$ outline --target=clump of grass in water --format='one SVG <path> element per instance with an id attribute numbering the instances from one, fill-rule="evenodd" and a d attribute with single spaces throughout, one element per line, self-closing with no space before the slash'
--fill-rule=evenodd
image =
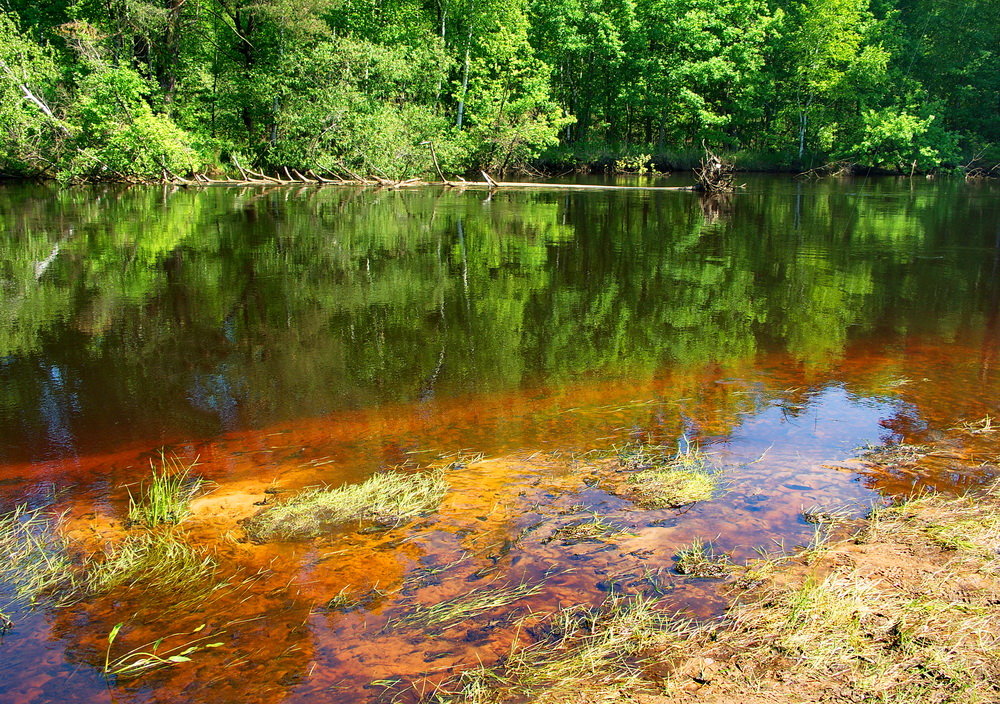
<path id="1" fill-rule="evenodd" d="M 623 692 L 642 684 L 648 653 L 668 635 L 679 640 L 693 630 L 692 623 L 671 617 L 658 609 L 656 599 L 642 596 L 616 597 L 610 598 L 597 608 L 575 606 L 560 610 L 545 618 L 540 630 L 547 628 L 548 636 L 526 647 L 512 646 L 511 652 L 495 667 L 483 666 L 463 673 L 438 691 L 438 701 L 461 702 L 470 704 L 529 699 L 540 702 L 581 701 L 603 701 L 603 696 L 613 696 L 616 702 Z"/>
<path id="2" fill-rule="evenodd" d="M 67 540 L 57 531 L 56 520 L 39 509 L 30 509 L 23 505 L 0 517 L 0 583 L 10 585 L 9 596 L 0 610 L 4 614 L 3 623 L 9 628 L 12 623 L 7 611 L 14 608 L 30 608 L 42 601 L 55 606 L 67 604 L 74 600 L 78 585 L 78 574 L 70 556 Z"/>
<path id="3" fill-rule="evenodd" d="M 970 434 L 986 434 L 995 432 L 1000 429 L 1000 425 L 995 424 L 995 419 L 988 415 L 983 418 L 975 421 L 964 421 L 949 430 L 964 432 Z"/>
<path id="4" fill-rule="evenodd" d="M 849 522 L 851 520 L 853 513 L 849 507 L 826 507 L 818 505 L 814 505 L 807 508 L 803 508 L 800 513 L 803 519 L 808 523 L 816 525 L 837 525 Z"/>
<path id="5" fill-rule="evenodd" d="M 926 446 L 901 443 L 886 443 L 878 445 L 869 444 L 858 449 L 862 459 L 873 464 L 885 466 L 898 465 L 911 465 L 923 458 L 929 450 Z"/>
<path id="6" fill-rule="evenodd" d="M 629 533 L 627 529 L 607 521 L 595 512 L 589 520 L 577 521 L 559 528 L 548 538 L 543 541 L 543 545 L 553 540 L 560 540 L 566 545 L 587 542 L 609 542 L 612 536 Z"/>
<path id="7" fill-rule="evenodd" d="M 388 626 L 403 625 L 421 628 L 440 627 L 460 621 L 472 619 L 494 609 L 500 608 L 540 592 L 543 585 L 536 583 L 521 582 L 503 584 L 499 586 L 473 590 L 448 600 L 431 605 L 419 605 L 401 618 L 386 625 Z"/>
<path id="8" fill-rule="evenodd" d="M 217 578 L 218 566 L 212 558 L 200 554 L 172 533 L 159 531 L 132 534 L 105 553 L 103 560 L 94 562 L 88 570 L 85 587 L 92 593 L 105 593 L 116 589 L 138 587 L 146 591 L 156 591 L 199 601 L 225 583 Z"/>
<path id="9" fill-rule="evenodd" d="M 197 463 L 197 459 L 187 464 L 174 455 L 168 457 L 161 452 L 159 469 L 150 459 L 152 474 L 148 484 L 144 482 L 140 485 L 140 493 L 135 497 L 129 489 L 129 504 L 128 519 L 130 523 L 152 527 L 162 524 L 177 524 L 189 513 L 189 502 L 202 486 L 204 480 L 191 474 Z"/>
<path id="10" fill-rule="evenodd" d="M 719 473 L 711 468 L 705 455 L 695 444 L 687 443 L 685 447 L 672 454 L 664 446 L 630 445 L 619 452 L 619 463 L 623 468 L 636 472 L 628 478 L 630 488 L 640 504 L 649 508 L 675 508 L 711 498 L 719 485 Z"/>
<path id="11" fill-rule="evenodd" d="M 719 578 L 728 576 L 733 571 L 733 566 L 730 556 L 724 553 L 717 553 L 712 543 L 696 538 L 688 545 L 679 550 L 675 555 L 675 570 L 680 574 L 700 578 Z"/>
<path id="12" fill-rule="evenodd" d="M 396 471 L 388 471 L 374 475 L 361 484 L 349 484 L 334 488 L 320 488 L 308 490 L 265 510 L 243 523 L 249 539 L 259 542 L 304 539 L 318 536 L 335 526 L 347 523 L 370 521 L 382 525 L 395 526 L 436 509 L 447 493 L 448 485 L 440 471 L 420 474 L 409 474 Z"/>
<path id="13" fill-rule="evenodd" d="M 56 519 L 39 510 L 31 510 L 22 506 L 0 518 L 0 583 L 10 584 L 10 596 L 0 607 L 1 623 L 11 623 L 10 609 L 29 608 L 42 604 L 54 609 L 74 603 L 88 595 L 102 594 L 121 588 L 142 588 L 199 601 L 225 582 L 216 578 L 217 566 L 212 558 L 202 556 L 176 536 L 162 531 L 133 534 L 101 554 L 85 556 L 77 560 L 72 559 L 69 541 L 59 533 Z"/>

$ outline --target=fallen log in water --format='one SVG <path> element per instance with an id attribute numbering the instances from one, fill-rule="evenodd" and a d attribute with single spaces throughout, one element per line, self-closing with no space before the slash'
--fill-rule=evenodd
<path id="1" fill-rule="evenodd" d="M 698 189 L 694 186 L 621 186 L 610 184 L 573 184 L 542 182 L 513 182 L 495 181 L 491 179 L 490 182 L 461 181 L 457 182 L 445 182 L 448 186 L 465 188 L 472 187 L 484 187 L 496 190 L 506 188 L 536 188 L 570 190 L 621 190 L 644 191 L 694 191 Z"/>
<path id="2" fill-rule="evenodd" d="M 311 170 L 306 170 L 306 175 L 294 169 L 284 169 L 284 177 L 273 177 L 237 165 L 242 178 L 211 179 L 201 174 L 195 174 L 192 181 L 173 174 L 164 174 L 164 180 L 176 185 L 191 186 L 272 186 L 307 185 L 373 186 L 396 189 L 423 186 L 441 186 L 460 189 L 475 188 L 486 188 L 490 190 L 535 188 L 553 190 L 619 190 L 642 191 L 699 191 L 699 186 L 625 186 L 610 184 L 585 184 L 538 182 L 515 182 L 497 181 L 482 171 L 484 181 L 449 180 L 430 182 L 417 178 L 412 178 L 398 181 L 382 178 L 371 180 L 356 178 L 334 180 L 322 177 Z"/>

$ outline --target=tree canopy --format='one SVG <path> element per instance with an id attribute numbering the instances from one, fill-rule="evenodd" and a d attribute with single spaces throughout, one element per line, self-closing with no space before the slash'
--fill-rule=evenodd
<path id="1" fill-rule="evenodd" d="M 1000 157 L 1000 0 L 968 0 L 958 5 L 929 0 L 495 0 L 51 0 L 0 0 L 0 174 L 100 180 L 226 169 L 240 163 L 263 169 L 286 167 L 399 179 L 432 173 L 431 142 L 446 173 L 514 169 L 544 155 L 578 164 L 601 154 L 681 154 L 707 143 L 756 163 L 807 166 L 834 159 L 907 172 Z"/>

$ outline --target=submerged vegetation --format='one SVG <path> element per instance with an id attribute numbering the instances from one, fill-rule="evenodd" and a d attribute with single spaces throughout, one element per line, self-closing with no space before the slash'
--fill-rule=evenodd
<path id="1" fill-rule="evenodd" d="M 387 471 L 376 474 L 360 484 L 346 484 L 340 487 L 311 489 L 266 509 L 243 523 L 248 537 L 257 542 L 304 539 L 318 536 L 336 527 L 349 523 L 371 523 L 388 527 L 397 526 L 414 517 L 434 511 L 447 493 L 448 487 L 441 470 L 422 473 L 406 473 L 398 471 Z"/>
<path id="2" fill-rule="evenodd" d="M 109 548 L 101 558 L 91 558 L 86 575 L 86 587 L 90 592 L 101 593 L 123 588 L 136 588 L 200 600 L 221 585 L 216 562 L 211 557 L 202 555 L 178 536 L 165 531 L 130 534 L 123 540 Z"/>
<path id="3" fill-rule="evenodd" d="M 740 0 L 723 4 L 694 0 L 612 0 L 598 5 L 572 0 L 511 0 L 369 3 L 198 0 L 95 3 L 5 0 L 0 15 L 0 174 L 71 179 L 148 179 L 195 172 L 245 174 L 253 168 L 286 174 L 316 169 L 332 177 L 400 179 L 435 173 L 517 169 L 549 148 L 548 161 L 563 167 L 586 167 L 602 155 L 630 170 L 683 166 L 681 156 L 705 140 L 749 164 L 808 166 L 838 160 L 907 173 L 968 163 L 984 174 L 996 156 L 1000 122 L 995 110 L 1000 70 L 997 0 L 967 0 L 959 16 L 940 3 L 897 0 Z"/>
<path id="4" fill-rule="evenodd" d="M 540 592 L 543 584 L 523 582 L 496 584 L 474 589 L 447 600 L 428 605 L 416 605 L 398 620 L 391 621 L 387 627 L 402 625 L 424 629 L 431 628 L 439 628 L 476 618 L 495 609 L 507 606 L 515 602 Z"/>
<path id="5" fill-rule="evenodd" d="M 432 701 L 443 703 L 491 704 L 499 702 L 531 700 L 537 702 L 581 701 L 604 701 L 601 697 L 643 687 L 645 670 L 654 656 L 654 648 L 669 632 L 680 640 L 693 631 L 691 622 L 673 618 L 658 607 L 657 599 L 643 596 L 611 596 L 598 607 L 572 606 L 547 614 L 536 614 L 522 619 L 521 629 L 540 635 L 534 642 L 525 646 L 515 645 L 499 666 L 470 669 L 438 689 Z"/>
<path id="6" fill-rule="evenodd" d="M 5 599 L 0 605 L 0 612 L 4 626 L 13 625 L 10 611 L 14 608 L 31 608 L 43 600 L 55 605 L 71 602 L 82 584 L 68 549 L 68 543 L 56 527 L 57 521 L 42 510 L 20 506 L 0 518 L 0 588 Z"/>
<path id="7" fill-rule="evenodd" d="M 632 444 L 619 451 L 619 465 L 629 473 L 624 493 L 646 508 L 674 508 L 710 499 L 718 489 L 720 481 L 718 471 L 711 466 L 705 454 L 693 444 L 685 443 L 685 447 L 674 452 L 664 446 L 643 444 Z"/>
<path id="8" fill-rule="evenodd" d="M 201 624 L 189 633 L 171 634 L 160 638 L 152 642 L 118 655 L 112 655 L 112 648 L 125 623 L 117 623 L 108 634 L 103 671 L 106 676 L 121 679 L 131 678 L 146 674 L 154 670 L 190 662 L 196 653 L 215 648 L 223 647 L 225 642 L 211 640 L 220 637 L 219 633 L 200 635 L 207 625 Z"/>

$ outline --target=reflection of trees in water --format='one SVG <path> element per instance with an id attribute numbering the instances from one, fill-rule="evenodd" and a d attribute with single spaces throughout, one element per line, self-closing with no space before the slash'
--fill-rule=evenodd
<path id="1" fill-rule="evenodd" d="M 4 409 L 23 429 L 14 448 L 45 445 L 38 413 L 48 388 L 27 356 L 44 352 L 64 373 L 80 403 L 68 426 L 85 422 L 90 435 L 119 431 L 121 418 L 144 428 L 180 427 L 191 433 L 415 397 L 433 387 L 434 395 L 513 388 L 532 381 L 557 382 L 595 371 L 644 376 L 665 364 L 694 365 L 749 356 L 762 347 L 782 347 L 808 364 L 824 364 L 839 355 L 851 334 L 930 327 L 951 333 L 982 305 L 984 261 L 949 249 L 939 261 L 939 246 L 961 227 L 967 243 L 984 238 L 982 211 L 947 184 L 902 195 L 891 188 L 834 183 L 809 186 L 795 207 L 784 191 L 736 193 L 729 205 L 701 203 L 685 195 L 501 193 L 485 202 L 479 193 L 446 193 L 432 189 L 387 193 L 334 189 L 302 191 L 111 189 L 78 190 L 12 189 L 0 192 L 7 248 L 2 263 L 4 325 L 0 326 Z"/>

